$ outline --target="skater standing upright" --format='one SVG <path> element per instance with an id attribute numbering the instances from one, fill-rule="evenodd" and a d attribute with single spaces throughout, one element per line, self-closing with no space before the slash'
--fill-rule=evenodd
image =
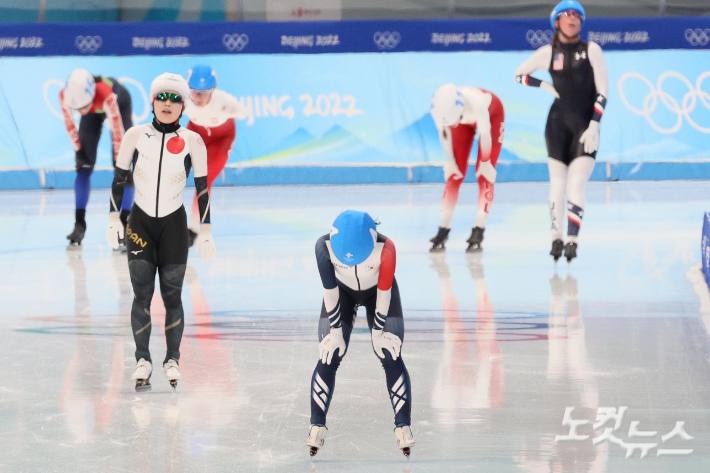
<path id="1" fill-rule="evenodd" d="M 324 444 L 326 433 L 326 416 L 333 396 L 336 372 L 347 351 L 358 306 L 364 306 L 374 351 L 384 368 L 388 391 L 395 417 L 395 433 L 398 446 L 407 457 L 414 442 L 411 430 L 411 385 L 408 372 L 401 357 L 401 349 L 404 336 L 403 312 L 397 283 L 395 279 L 396 254 L 394 242 L 376 231 L 375 222 L 367 213 L 349 210 L 337 216 L 330 233 L 323 236 L 316 243 L 316 257 L 324 293 L 319 325 L 320 357 L 311 379 L 311 429 L 306 443 L 313 457 Z"/>
<path id="2" fill-rule="evenodd" d="M 607 71 L 601 47 L 597 43 L 581 41 L 579 34 L 585 19 L 585 10 L 576 0 L 563 0 L 553 10 L 550 17 L 551 23 L 556 32 L 551 44 L 541 47 L 515 71 L 515 80 L 523 85 L 543 88 L 555 97 L 547 119 L 545 135 L 549 159 L 550 189 L 549 202 L 552 238 L 552 249 L 550 253 L 556 261 L 564 254 L 568 262 L 576 257 L 579 231 L 584 212 L 586 185 L 593 172 L 597 150 L 599 145 L 600 121 L 606 105 L 608 93 Z M 549 70 L 553 84 L 529 76 L 537 70 Z M 567 194 L 567 243 L 563 242 L 565 207 L 565 195 Z"/>
<path id="3" fill-rule="evenodd" d="M 124 134 L 132 125 L 132 105 L 129 92 L 114 78 L 93 75 L 86 70 L 76 69 L 70 75 L 59 94 L 59 100 L 63 113 L 65 126 L 75 151 L 76 176 L 75 183 L 75 225 L 73 230 L 67 237 L 71 245 L 81 245 L 86 229 L 85 214 L 90 192 L 90 179 L 96 162 L 98 145 L 104 121 L 108 120 L 112 141 L 113 154 L 112 161 L 115 166 Z M 120 218 L 125 227 L 133 201 L 133 184 L 131 179 L 125 187 L 120 214 Z M 79 112 L 81 116 L 78 132 L 72 114 L 72 110 Z"/>
<path id="4" fill-rule="evenodd" d="M 218 79 L 216 71 L 207 65 L 197 65 L 188 71 L 187 80 L 190 90 L 190 96 L 186 103 L 185 113 L 190 119 L 186 128 L 193 131 L 201 136 L 205 143 L 207 150 L 208 172 L 208 188 L 210 192 L 213 183 L 223 170 L 226 165 L 236 138 L 237 131 L 235 121 L 247 118 L 248 110 L 238 102 L 236 98 L 230 94 L 217 88 Z M 199 230 L 200 221 L 196 194 L 193 204 L 189 227 L 190 247 Z"/>
<path id="5" fill-rule="evenodd" d="M 207 186 L 207 165 L 206 150 L 202 139 L 195 133 L 180 127 L 179 119 L 184 109 L 184 98 L 190 93 L 187 84 L 181 75 L 166 73 L 157 77 L 151 85 L 150 92 L 155 116 L 153 122 L 135 127 L 126 133 L 117 162 L 111 195 L 109 226 L 106 236 L 108 244 L 114 248 L 118 248 L 118 241 L 123 235 L 123 228 L 118 215 L 125 186 L 132 172 L 136 185 L 136 201 L 126 229 L 126 244 L 128 251 L 128 263 L 134 294 L 131 316 L 131 322 L 136 348 L 137 366 L 133 375 L 137 390 L 150 388 L 152 361 L 149 350 L 151 327 L 150 307 L 154 291 L 156 271 L 159 277 L 160 289 L 166 311 L 165 330 L 167 350 L 163 365 L 166 377 L 174 387 L 181 376 L 179 368 L 180 346 L 184 325 L 184 316 L 181 296 L 188 254 L 187 220 L 182 197 L 190 169 L 194 170 L 195 181 L 202 224 L 195 246 L 205 260 L 212 259 L 216 253 L 210 225 L 210 198 Z"/>
<path id="6" fill-rule="evenodd" d="M 443 251 L 450 231 L 454 210 L 458 200 L 459 191 L 467 173 L 469 158 L 476 133 L 479 135 L 479 146 L 476 164 L 476 175 L 479 187 L 478 210 L 474 227 L 469 238 L 467 251 L 480 249 L 483 239 L 487 220 L 494 195 L 494 185 L 497 173 L 495 168 L 502 146 L 504 134 L 504 110 L 501 101 L 492 93 L 476 87 L 459 87 L 451 83 L 441 86 L 436 92 L 431 103 L 431 114 L 438 129 L 440 141 L 445 153 L 444 175 L 446 183 L 444 192 L 440 226 L 437 235 L 430 240 L 433 244 L 430 252 Z"/>

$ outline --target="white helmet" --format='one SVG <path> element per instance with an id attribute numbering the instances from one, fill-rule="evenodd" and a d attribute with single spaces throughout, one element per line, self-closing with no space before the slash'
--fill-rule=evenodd
<path id="1" fill-rule="evenodd" d="M 464 98 L 453 83 L 448 83 L 440 87 L 435 93 L 432 99 L 431 106 L 431 113 L 432 117 L 437 124 L 448 126 L 452 126 L 459 123 L 464 110 Z"/>
<path id="2" fill-rule="evenodd" d="M 71 109 L 80 109 L 92 103 L 95 95 L 96 84 L 93 76 L 89 71 L 82 69 L 76 69 L 71 73 L 66 82 L 64 89 L 64 101 Z"/>
<path id="3" fill-rule="evenodd" d="M 187 83 L 181 75 L 172 73 L 163 73 L 154 79 L 151 85 L 150 90 L 151 99 L 154 99 L 160 93 L 170 91 L 180 94 L 185 101 L 189 96 L 189 88 Z"/>

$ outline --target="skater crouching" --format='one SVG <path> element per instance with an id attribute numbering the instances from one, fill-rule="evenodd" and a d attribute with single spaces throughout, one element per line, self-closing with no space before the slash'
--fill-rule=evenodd
<path id="1" fill-rule="evenodd" d="M 135 204 L 129 218 L 126 233 L 129 270 L 134 293 L 131 321 L 136 348 L 137 365 L 132 378 L 136 380 L 136 390 L 149 389 L 152 364 L 149 348 L 151 328 L 150 308 L 154 290 L 156 271 L 159 277 L 161 295 L 166 309 L 165 332 L 167 344 L 167 351 L 163 364 L 166 377 L 174 388 L 181 377 L 179 368 L 180 346 L 184 325 L 184 317 L 181 295 L 188 254 L 187 220 L 182 197 L 190 169 L 194 169 L 194 174 L 202 225 L 195 246 L 205 260 L 213 259 L 215 252 L 210 223 L 210 198 L 207 186 L 207 161 L 205 143 L 196 133 L 180 127 L 178 122 L 184 109 L 184 101 L 189 93 L 188 85 L 180 75 L 166 73 L 154 79 L 150 90 L 155 118 L 152 123 L 133 127 L 125 135 L 117 161 L 111 196 L 109 224 L 106 239 L 110 246 L 117 248 L 124 231 L 118 215 L 124 188 L 131 174 L 135 177 L 136 193 Z"/>
<path id="2" fill-rule="evenodd" d="M 375 221 L 366 213 L 348 210 L 335 219 L 331 233 L 323 236 L 316 242 L 316 257 L 324 293 L 319 325 L 320 357 L 311 380 L 311 429 L 306 443 L 312 457 L 324 444 L 326 433 L 326 416 L 333 396 L 336 372 L 347 350 L 358 306 L 364 306 L 371 335 L 373 349 L 385 371 L 387 386 L 395 416 L 395 432 L 398 446 L 407 457 L 414 442 L 411 430 L 411 385 L 408 373 L 401 356 L 401 348 L 404 335 L 403 313 L 397 283 L 395 279 L 396 252 L 393 242 L 376 231 Z"/>

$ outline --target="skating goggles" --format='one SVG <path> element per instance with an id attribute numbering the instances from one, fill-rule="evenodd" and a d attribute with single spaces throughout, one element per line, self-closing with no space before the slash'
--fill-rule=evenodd
<path id="1" fill-rule="evenodd" d="M 190 93 L 192 97 L 197 98 L 207 98 L 211 96 L 213 89 L 200 90 L 196 89 L 190 89 Z"/>
<path id="2" fill-rule="evenodd" d="M 576 10 L 566 10 L 562 12 L 561 12 L 558 18 L 563 17 L 571 17 L 575 18 L 579 20 L 583 20 L 583 16 Z"/>
<path id="3" fill-rule="evenodd" d="M 181 95 L 176 93 L 164 92 L 157 94 L 156 99 L 160 101 L 165 101 L 169 100 L 173 103 L 182 103 L 183 99 Z"/>

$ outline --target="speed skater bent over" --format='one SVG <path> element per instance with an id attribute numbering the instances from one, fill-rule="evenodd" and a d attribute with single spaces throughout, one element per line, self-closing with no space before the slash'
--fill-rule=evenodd
<path id="1" fill-rule="evenodd" d="M 132 104 L 129 92 L 115 78 L 100 76 L 93 76 L 90 72 L 83 69 L 76 69 L 70 75 L 65 85 L 59 92 L 59 101 L 63 114 L 66 129 L 75 151 L 76 176 L 74 188 L 75 194 L 75 223 L 73 231 L 67 237 L 70 245 L 81 245 L 87 227 L 85 217 L 91 186 L 90 179 L 96 162 L 98 146 L 104 121 L 108 120 L 109 128 L 111 133 L 113 154 L 112 159 L 114 166 L 120 150 L 120 147 L 125 131 L 132 127 Z M 130 180 L 125 187 L 120 214 L 120 218 L 125 227 L 133 201 L 134 186 Z M 77 111 L 81 116 L 78 132 L 71 111 Z"/>
<path id="2" fill-rule="evenodd" d="M 497 173 L 495 168 L 501 151 L 504 135 L 504 111 L 502 103 L 496 95 L 483 89 L 474 87 L 458 87 L 450 82 L 442 86 L 436 92 L 431 103 L 431 115 L 437 127 L 441 144 L 445 153 L 444 174 L 446 184 L 444 192 L 440 226 L 437 234 L 432 240 L 432 252 L 443 251 L 450 231 L 454 210 L 458 200 L 460 188 L 467 174 L 469 158 L 476 133 L 478 130 L 479 144 L 476 165 L 476 175 L 479 187 L 478 208 L 475 224 L 469 237 L 467 251 L 480 250 L 484 236 L 487 220 L 494 197 L 494 186 Z"/>
<path id="3" fill-rule="evenodd" d="M 395 431 L 398 447 L 407 457 L 415 443 L 411 431 L 411 385 L 409 375 L 401 356 L 401 349 L 404 336 L 403 314 L 399 291 L 395 277 L 396 251 L 393 241 L 377 232 L 375 223 L 368 213 L 349 210 L 339 215 L 333 224 L 331 233 L 323 236 L 316 243 L 315 253 L 324 293 L 319 325 L 320 357 L 311 380 L 311 428 L 306 442 L 312 456 L 323 447 L 327 431 L 326 416 L 333 397 L 336 372 L 347 351 L 358 307 L 364 305 L 373 348 L 385 371 L 388 392 L 394 413 Z"/>
<path id="4" fill-rule="evenodd" d="M 190 90 L 190 96 L 186 103 L 185 112 L 190 118 L 186 128 L 199 134 L 204 141 L 207 149 L 208 173 L 207 177 L 208 187 L 211 193 L 212 184 L 221 173 L 226 165 L 236 138 L 237 131 L 235 121 L 247 118 L 248 110 L 238 102 L 236 98 L 230 94 L 217 88 L 218 79 L 216 71 L 207 65 L 197 65 L 188 71 L 187 80 Z M 196 192 L 193 204 L 189 227 L 190 245 L 191 247 L 199 230 L 200 222 Z"/>
<path id="5" fill-rule="evenodd" d="M 152 370 L 152 361 L 149 349 L 151 326 L 150 306 L 154 291 L 156 271 L 159 277 L 160 289 L 166 311 L 165 330 L 167 350 L 163 365 L 166 377 L 174 389 L 181 378 L 179 367 L 180 347 L 184 326 L 184 314 L 181 296 L 188 254 L 187 220 L 182 197 L 189 173 L 193 169 L 202 224 L 196 246 L 198 252 L 202 251 L 202 260 L 211 260 L 216 253 L 210 223 L 210 198 L 207 186 L 207 159 L 205 146 L 198 134 L 180 127 L 179 120 L 184 108 L 184 99 L 189 93 L 187 84 L 181 75 L 166 73 L 154 79 L 150 90 L 155 118 L 152 123 L 133 127 L 126 133 L 117 162 L 111 194 L 109 221 L 106 240 L 115 249 L 124 235 L 119 216 L 124 189 L 132 173 L 136 184 L 136 201 L 126 229 L 126 244 L 128 251 L 128 266 L 134 293 L 131 315 L 131 324 L 136 347 L 137 366 L 133 374 L 138 391 L 149 389 Z"/>
<path id="6" fill-rule="evenodd" d="M 585 9 L 575 0 L 562 0 L 552 11 L 550 21 L 556 32 L 551 44 L 541 47 L 515 71 L 515 80 L 523 85 L 542 88 L 556 97 L 549 111 L 545 132 L 550 180 L 549 207 L 550 211 L 552 246 L 550 254 L 556 262 L 563 254 L 569 262 L 577 256 L 578 237 L 586 203 L 586 185 L 593 171 L 599 143 L 601 118 L 605 110 L 608 94 L 607 71 L 601 47 L 597 43 L 581 41 L 579 34 L 585 19 Z M 534 78 L 530 75 L 537 70 L 548 70 L 552 78 L 552 83 Z M 566 193 L 567 197 L 567 243 L 563 242 Z"/>

